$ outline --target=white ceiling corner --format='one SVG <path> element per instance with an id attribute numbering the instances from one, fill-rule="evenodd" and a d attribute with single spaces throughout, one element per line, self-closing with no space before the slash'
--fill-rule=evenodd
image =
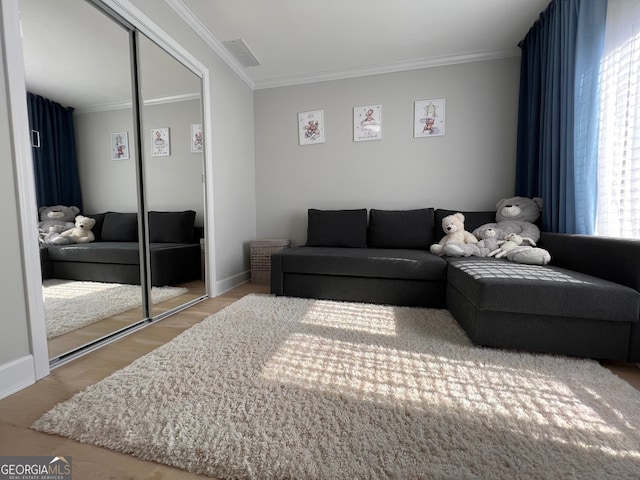
<path id="1" fill-rule="evenodd" d="M 165 0 L 176 12 L 202 39 L 214 52 L 218 54 L 241 79 L 249 86 L 255 90 L 255 82 L 250 78 L 245 69 L 240 63 L 228 50 L 213 34 L 197 16 L 186 6 L 182 0 Z"/>
<path id="2" fill-rule="evenodd" d="M 518 43 L 552 0 L 451 0 L 447 2 L 404 0 L 348 0 L 326 0 L 320 4 L 305 2 L 266 2 L 262 0 L 236 0 L 232 2 L 191 0 L 165 0 L 230 66 L 251 88 L 260 89 L 402 71 L 501 58 L 519 55 Z M 262 66 L 245 68 L 224 48 L 222 42 L 242 37 L 261 62 Z"/>

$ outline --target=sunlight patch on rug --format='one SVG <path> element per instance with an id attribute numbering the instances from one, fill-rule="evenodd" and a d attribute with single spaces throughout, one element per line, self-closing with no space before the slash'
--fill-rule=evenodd
<path id="1" fill-rule="evenodd" d="M 217 478 L 304 479 L 385 478 L 473 479 L 562 478 L 635 479 L 640 469 L 640 393 L 594 361 L 547 355 L 537 355 L 474 347 L 447 310 L 378 306 L 251 295 L 192 327 L 178 337 L 56 407 L 34 423 L 33 428 Z M 368 314 L 372 320 L 369 331 L 365 319 Z"/>
<path id="2" fill-rule="evenodd" d="M 395 307 L 389 306 L 349 303 L 339 303 L 340 315 L 334 315 L 336 306 L 325 302 L 319 302 L 312 306 L 304 316 L 301 322 L 311 325 L 323 326 L 335 328 L 343 330 L 355 330 L 367 333 L 383 335 L 395 335 L 395 316 L 394 311 Z"/>
<path id="3" fill-rule="evenodd" d="M 43 280 L 43 294 L 48 340 L 85 326 L 141 306 L 142 302 L 142 291 L 139 285 L 51 279 Z M 152 302 L 156 304 L 187 293 L 189 289 L 176 287 L 152 287 L 151 292 Z"/>

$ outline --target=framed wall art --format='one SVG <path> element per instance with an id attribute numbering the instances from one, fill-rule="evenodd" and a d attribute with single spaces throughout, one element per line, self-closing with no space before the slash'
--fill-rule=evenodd
<path id="1" fill-rule="evenodd" d="M 130 158 L 129 152 L 128 137 L 128 132 L 119 132 L 111 134 L 111 160 L 126 160 Z"/>
<path id="2" fill-rule="evenodd" d="M 157 128 L 151 129 L 151 140 L 152 156 L 170 156 L 170 141 L 169 130 L 168 126 L 163 128 Z"/>
<path id="3" fill-rule="evenodd" d="M 202 124 L 191 124 L 191 153 L 202 153 L 203 149 L 203 137 Z"/>
<path id="4" fill-rule="evenodd" d="M 378 140 L 382 138 L 382 134 L 381 127 L 382 123 L 381 116 L 381 105 L 370 105 L 366 106 L 354 107 L 353 112 L 353 118 L 354 122 L 353 129 L 354 141 L 359 141 Z"/>
<path id="5" fill-rule="evenodd" d="M 416 101 L 414 111 L 414 137 L 417 138 L 435 136 L 441 136 L 445 134 L 445 99 L 426 100 Z"/>
<path id="6" fill-rule="evenodd" d="M 323 110 L 311 111 L 298 113 L 299 146 L 325 143 L 325 138 L 324 114 Z"/>

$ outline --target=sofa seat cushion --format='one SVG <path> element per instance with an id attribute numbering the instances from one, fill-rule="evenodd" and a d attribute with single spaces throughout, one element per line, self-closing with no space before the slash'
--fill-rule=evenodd
<path id="1" fill-rule="evenodd" d="M 547 315 L 614 321 L 634 322 L 638 320 L 640 313 L 640 293 L 628 287 L 588 275 L 549 265 L 543 266 L 518 264 L 501 259 L 473 257 L 448 259 L 449 264 L 448 277 L 449 286 L 456 289 L 479 310 Z"/>
<path id="2" fill-rule="evenodd" d="M 138 242 L 110 242 L 94 242 L 86 244 L 58 245 L 53 245 L 49 247 L 49 260 L 54 261 L 78 262 L 87 263 L 103 263 L 126 264 L 136 265 L 139 264 L 139 246 Z"/>
<path id="3" fill-rule="evenodd" d="M 88 244 L 56 245 L 48 246 L 48 257 L 50 261 L 63 262 L 97 263 L 139 265 L 139 242 L 93 242 Z M 151 257 L 162 256 L 170 256 L 174 253 L 195 250 L 200 256 L 200 246 L 196 244 L 174 243 L 151 243 L 149 247 Z"/>
<path id="4" fill-rule="evenodd" d="M 424 250 L 357 248 L 305 247 L 295 247 L 282 252 L 282 268 L 284 273 L 295 273 L 397 279 L 439 281 L 446 282 L 447 263 L 443 259 Z"/>

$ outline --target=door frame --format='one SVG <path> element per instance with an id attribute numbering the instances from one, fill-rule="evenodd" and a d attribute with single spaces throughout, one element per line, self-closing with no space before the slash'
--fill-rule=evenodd
<path id="1" fill-rule="evenodd" d="M 19 0 L 2 0 L 0 7 L 2 16 L 2 41 L 6 47 L 5 63 L 10 124 L 16 173 L 22 252 L 31 352 L 33 359 L 34 380 L 30 383 L 26 378 L 24 384 L 32 383 L 48 375 L 50 370 L 43 301 L 41 291 L 42 284 L 39 247 L 37 241 L 26 241 L 26 239 L 38 239 L 37 224 L 34 215 L 37 210 L 34 175 L 26 98 L 26 83 L 19 10 Z M 202 79 L 203 124 L 210 127 L 212 119 L 210 73 L 206 67 L 128 0 L 100 0 L 182 63 Z M 216 284 L 213 188 L 211 135 L 205 135 L 204 157 L 205 213 L 205 233 L 207 257 L 206 280 L 208 297 L 217 296 Z"/>

